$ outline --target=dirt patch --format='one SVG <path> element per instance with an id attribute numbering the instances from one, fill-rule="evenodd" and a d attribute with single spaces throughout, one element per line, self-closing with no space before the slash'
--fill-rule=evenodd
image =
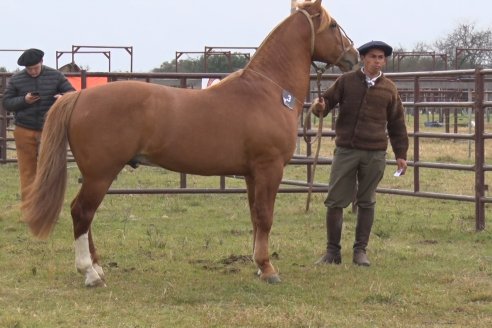
<path id="1" fill-rule="evenodd" d="M 233 254 L 229 256 L 216 262 L 202 259 L 192 260 L 188 263 L 201 266 L 202 269 L 206 270 L 215 271 L 219 271 L 226 274 L 230 274 L 239 273 L 241 270 L 239 266 L 245 264 L 249 265 L 253 263 L 252 256 L 246 255 L 237 255 Z"/>

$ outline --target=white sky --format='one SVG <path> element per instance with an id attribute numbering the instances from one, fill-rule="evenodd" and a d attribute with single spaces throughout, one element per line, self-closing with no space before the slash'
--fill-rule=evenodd
<path id="1" fill-rule="evenodd" d="M 56 67 L 56 51 L 71 51 L 72 45 L 93 46 L 133 46 L 133 72 L 147 72 L 174 58 L 176 51 L 204 51 L 204 46 L 241 47 L 257 47 L 273 28 L 290 14 L 291 0 L 0 0 L 0 49 L 23 49 L 34 47 L 45 50 L 45 65 Z M 492 1 L 488 0 L 380 0 L 374 1 L 352 0 L 323 0 L 323 5 L 343 27 L 357 45 L 376 39 L 382 40 L 394 46 L 410 50 L 419 42 L 432 43 L 450 33 L 460 22 L 473 23 L 480 29 L 492 29 Z M 93 71 L 108 71 L 108 59 L 102 54 L 79 54 L 75 56 L 76 63 Z M 111 71 L 130 71 L 130 57 L 124 49 L 95 49 L 80 49 L 87 51 L 111 51 Z M 10 52 L 0 51 L 0 65 L 10 70 L 17 69 L 16 61 L 21 52 Z M 59 57 L 59 67 L 71 61 L 69 53 Z"/>

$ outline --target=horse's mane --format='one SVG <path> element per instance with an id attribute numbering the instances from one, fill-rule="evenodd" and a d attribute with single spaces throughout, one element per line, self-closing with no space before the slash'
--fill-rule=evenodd
<path id="1" fill-rule="evenodd" d="M 324 29 L 331 23 L 331 19 L 332 19 L 327 10 L 322 7 L 321 16 L 321 23 L 317 31 L 317 32 Z M 314 2 L 309 2 L 305 1 L 301 2 L 298 0 L 297 3 L 296 8 L 305 10 L 310 7 L 313 3 Z"/>
<path id="2" fill-rule="evenodd" d="M 331 22 L 331 17 L 327 11 L 328 10 L 324 9 L 321 5 L 321 22 L 319 27 L 317 31 L 316 32 L 326 28 Z M 298 0 L 296 6 L 297 9 L 303 9 L 307 11 L 315 2 L 306 1 L 302 2 Z M 270 33 L 264 40 L 257 49 L 255 55 L 254 53 L 253 58 L 255 57 L 257 53 L 258 53 L 265 43 L 266 40 L 276 31 L 279 26 L 283 24 L 285 20 L 289 19 L 290 16 L 283 21 L 278 24 Z M 248 65 L 246 66 L 249 66 L 249 62 Z"/>

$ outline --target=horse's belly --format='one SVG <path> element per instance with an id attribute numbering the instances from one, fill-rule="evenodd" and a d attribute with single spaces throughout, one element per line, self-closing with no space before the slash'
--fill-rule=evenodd
<path id="1" fill-rule="evenodd" d="M 227 175 L 231 174 L 244 175 L 248 173 L 249 160 L 243 156 L 233 155 L 229 155 L 222 153 L 212 152 L 206 149 L 200 149 L 194 148 L 187 151 L 178 151 L 174 150 L 160 153 L 147 156 L 143 156 L 147 162 L 176 172 L 201 175 Z"/>
<path id="2" fill-rule="evenodd" d="M 230 138 L 215 139 L 204 142 L 198 141 L 190 143 L 181 140 L 181 143 L 175 143 L 168 147 L 160 149 L 158 152 L 150 153 L 146 156 L 147 160 L 154 164 L 173 171 L 192 174 L 205 175 L 246 175 L 251 172 L 257 164 L 262 163 L 275 162 L 285 164 L 289 161 L 295 148 L 295 140 L 291 147 L 288 139 L 280 145 L 274 145 L 263 142 L 246 142 L 240 138 Z"/>

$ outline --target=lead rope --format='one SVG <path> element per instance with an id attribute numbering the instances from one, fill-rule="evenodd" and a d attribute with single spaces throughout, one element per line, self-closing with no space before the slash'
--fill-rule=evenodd
<path id="1" fill-rule="evenodd" d="M 319 103 L 315 104 L 313 103 L 309 109 L 305 119 L 303 130 L 303 136 L 306 143 L 312 144 L 317 141 L 317 145 L 315 155 L 313 161 L 312 171 L 310 177 L 308 188 L 308 194 L 306 202 L 306 207 L 305 211 L 308 212 L 310 204 L 315 172 L 319 156 L 323 126 L 323 114 L 319 118 L 319 122 L 316 136 L 314 140 L 309 141 L 307 137 L 307 126 L 310 119 L 311 118 L 311 114 L 315 105 L 320 105 Z M 316 68 L 317 76 L 317 86 L 318 98 L 320 101 L 322 96 L 321 91 L 321 79 L 322 75 L 328 66 L 326 66 L 322 69 L 319 69 L 313 62 L 313 66 Z"/>

